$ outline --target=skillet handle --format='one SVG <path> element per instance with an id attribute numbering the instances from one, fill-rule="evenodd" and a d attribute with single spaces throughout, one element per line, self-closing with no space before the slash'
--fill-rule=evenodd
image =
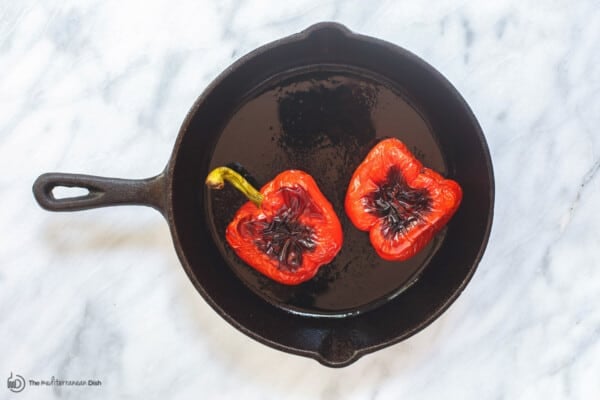
<path id="1" fill-rule="evenodd" d="M 166 193 L 164 173 L 151 178 L 133 180 L 101 177 L 88 175 L 60 173 L 47 173 L 39 176 L 33 185 L 34 197 L 42 208 L 51 211 L 76 211 L 116 205 L 141 205 L 153 207 L 164 214 L 164 210 Z M 86 189 L 90 192 L 81 196 L 61 198 L 56 198 L 52 192 L 55 187 L 74 187 Z"/>

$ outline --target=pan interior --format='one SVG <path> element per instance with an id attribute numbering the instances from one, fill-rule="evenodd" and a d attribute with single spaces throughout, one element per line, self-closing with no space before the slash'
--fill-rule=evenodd
<path id="1" fill-rule="evenodd" d="M 445 175 L 447 167 L 434 132 L 427 120 L 403 90 L 380 76 L 352 67 L 314 65 L 282 73 L 257 86 L 244 97 L 223 128 L 213 151 L 210 168 L 237 163 L 256 186 L 260 187 L 285 169 L 300 169 L 312 175 L 333 206 L 343 226 L 344 246 L 332 263 L 322 267 L 314 279 L 297 286 L 281 285 L 265 277 L 239 259 L 226 243 L 225 230 L 237 210 L 247 200 L 229 185 L 224 190 L 208 192 L 205 208 L 212 236 L 227 264 L 244 284 L 258 296 L 279 308 L 304 315 L 341 317 L 357 314 L 379 306 L 399 294 L 417 280 L 422 270 L 427 266 L 444 239 L 445 231 L 440 232 L 430 244 L 414 258 L 404 262 L 387 262 L 378 257 L 370 244 L 368 233 L 359 231 L 351 224 L 344 211 L 344 196 L 353 172 L 372 147 L 384 137 L 398 137 L 427 166 Z"/>

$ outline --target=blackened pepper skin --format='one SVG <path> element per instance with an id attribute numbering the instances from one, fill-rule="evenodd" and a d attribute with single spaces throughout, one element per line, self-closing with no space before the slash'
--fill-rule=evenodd
<path id="1" fill-rule="evenodd" d="M 423 166 L 400 140 L 392 138 L 379 142 L 369 153 L 353 174 L 346 194 L 345 207 L 347 215 L 358 229 L 369 232 L 371 242 L 378 255 L 386 260 L 399 261 L 408 259 L 418 253 L 449 220 L 457 209 L 462 198 L 462 190 L 456 181 L 444 178 L 436 172 Z"/>
<path id="2" fill-rule="evenodd" d="M 212 171 L 207 178 L 206 184 L 213 189 L 223 189 L 225 179 L 248 197 L 250 201 L 245 204 L 238 210 L 226 231 L 226 240 L 239 257 L 259 272 L 280 283 L 288 285 L 297 285 L 314 277 L 320 267 L 332 261 L 341 248 L 343 240 L 341 224 L 331 205 L 319 189 L 313 178 L 304 172 L 296 170 L 288 170 L 281 173 L 263 187 L 260 192 L 250 186 L 240 175 L 226 167 L 219 167 Z"/>
<path id="3" fill-rule="evenodd" d="M 312 214 L 314 221 L 323 218 L 312 202 L 308 193 L 300 187 L 293 188 L 285 187 L 278 190 L 283 199 L 283 205 L 270 220 L 254 218 L 250 215 L 237 225 L 238 233 L 243 236 L 252 237 L 256 246 L 267 255 L 278 261 L 279 268 L 289 271 L 295 271 L 302 265 L 304 253 L 313 252 L 316 248 L 315 230 L 300 221 L 300 217 L 307 211 Z"/>
<path id="4" fill-rule="evenodd" d="M 385 238 L 389 240 L 397 240 L 400 235 L 405 235 L 412 226 L 424 222 L 424 213 L 431 211 L 431 205 L 432 201 L 427 190 L 423 189 L 414 189 L 409 186 L 400 170 L 397 166 L 393 166 L 389 169 L 385 179 L 377 183 L 378 188 L 363 198 L 364 209 L 369 213 L 375 215 L 382 220 L 382 232 Z"/>

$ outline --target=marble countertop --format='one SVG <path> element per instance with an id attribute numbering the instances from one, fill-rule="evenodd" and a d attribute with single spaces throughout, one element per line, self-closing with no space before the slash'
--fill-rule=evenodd
<path id="1" fill-rule="evenodd" d="M 3 205 L 0 209 L 0 398 L 288 399 L 592 399 L 600 393 L 600 213 L 600 177 L 600 14 L 597 0 L 540 2 L 503 0 L 491 2 L 441 1 L 422 5 L 418 2 L 315 1 L 269 2 L 256 0 L 119 2 L 115 1 L 0 1 L 0 193 Z M 167 227 L 159 213 L 147 208 L 124 207 L 63 214 L 41 211 L 31 195 L 31 184 L 42 172 L 59 171 L 132 178 L 148 177 L 161 171 L 168 159 L 180 124 L 197 95 L 229 64 L 257 46 L 303 29 L 320 20 L 337 20 L 355 31 L 394 42 L 419 55 L 441 71 L 466 98 L 484 129 L 494 161 L 496 181 L 495 220 L 488 248 L 474 278 L 458 301 L 430 327 L 408 340 L 365 357 L 345 369 L 329 369 L 310 359 L 288 355 L 260 344 L 231 327 L 204 302 L 181 269 Z M 103 385 L 32 387 L 28 380 L 95 379 Z M 23 376 L 28 384 L 20 394 L 10 393 L 5 382 L 11 374 Z"/>

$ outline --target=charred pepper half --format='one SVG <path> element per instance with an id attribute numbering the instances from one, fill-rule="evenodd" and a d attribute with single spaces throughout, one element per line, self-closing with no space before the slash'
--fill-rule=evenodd
<path id="1" fill-rule="evenodd" d="M 449 220 L 457 209 L 462 198 L 462 191 L 457 182 L 444 178 L 436 172 L 423 166 L 400 140 L 393 138 L 380 141 L 369 153 L 353 174 L 346 194 L 345 203 L 346 214 L 358 229 L 370 232 L 370 240 L 378 255 L 386 260 L 399 261 L 405 260 L 418 253 Z"/>
<path id="2" fill-rule="evenodd" d="M 239 209 L 226 229 L 226 240 L 239 257 L 256 270 L 277 282 L 288 285 L 297 285 L 312 278 L 321 266 L 332 261 L 341 248 L 343 240 L 341 224 L 332 206 L 319 189 L 313 178 L 307 173 L 297 170 L 289 170 L 282 172 L 258 191 L 254 188 L 238 173 L 227 167 L 220 167 L 213 170 L 206 179 L 206 184 L 212 189 L 222 189 L 226 180 L 250 200 Z"/>

